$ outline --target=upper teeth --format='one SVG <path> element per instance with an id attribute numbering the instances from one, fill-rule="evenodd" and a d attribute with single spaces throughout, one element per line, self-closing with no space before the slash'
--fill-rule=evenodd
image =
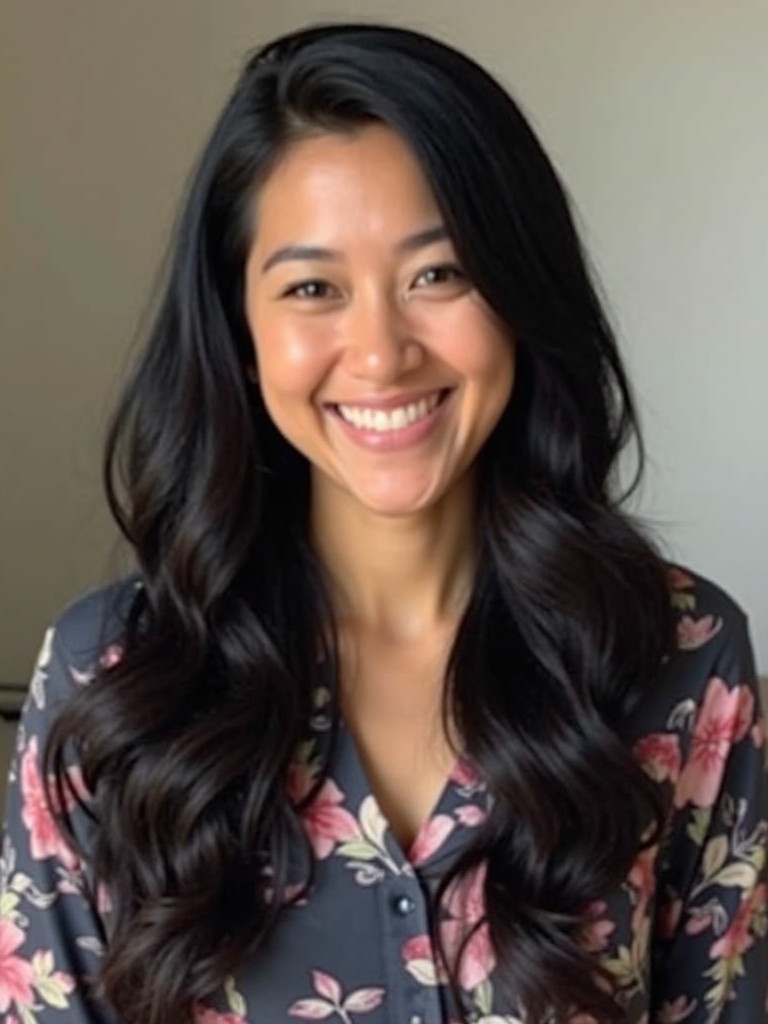
<path id="1" fill-rule="evenodd" d="M 436 392 L 429 397 L 416 402 L 389 410 L 375 409 L 345 405 L 338 405 L 339 412 L 344 419 L 358 428 L 382 432 L 401 429 L 426 417 L 436 406 L 440 399 L 440 393 Z"/>

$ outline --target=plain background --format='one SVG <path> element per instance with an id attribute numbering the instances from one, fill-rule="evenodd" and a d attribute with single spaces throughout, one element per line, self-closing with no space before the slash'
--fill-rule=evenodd
<path id="1" fill-rule="evenodd" d="M 2 185 L 0 295 L 0 683 L 25 683 L 45 624 L 75 594 L 110 577 L 114 536 L 99 488 L 99 453 L 105 418 L 120 385 L 187 174 L 237 74 L 243 54 L 273 34 L 314 20 L 382 19 L 428 30 L 464 48 L 498 75 L 526 110 L 567 185 L 638 392 L 651 462 L 638 506 L 671 556 L 718 581 L 749 611 L 761 672 L 768 672 L 768 471 L 765 409 L 768 398 L 768 131 L 768 6 L 765 2 L 697 0 L 591 0 L 548 2 L 432 0 L 324 5 L 306 0 L 134 0 L 129 5 L 105 0 L 2 0 L 1 17 Z"/>

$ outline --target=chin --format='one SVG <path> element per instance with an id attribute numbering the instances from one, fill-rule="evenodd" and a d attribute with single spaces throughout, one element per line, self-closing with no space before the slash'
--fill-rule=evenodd
<path id="1" fill-rule="evenodd" d="M 354 494 L 355 500 L 368 511 L 378 515 L 390 517 L 400 517 L 424 511 L 432 507 L 439 501 L 442 491 L 431 488 L 408 492 L 401 489 L 393 489 L 387 493 L 358 492 Z"/>

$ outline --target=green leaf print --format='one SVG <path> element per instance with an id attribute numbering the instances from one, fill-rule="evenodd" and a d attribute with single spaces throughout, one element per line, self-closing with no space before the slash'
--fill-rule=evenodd
<path id="1" fill-rule="evenodd" d="M 365 860 L 365 861 L 378 859 L 381 852 L 363 839 L 355 839 L 339 844 L 336 851 L 340 855 L 351 857 L 358 860 Z"/>
<path id="2" fill-rule="evenodd" d="M 736 862 L 728 865 L 716 874 L 712 880 L 712 884 L 719 885 L 725 887 L 736 887 L 746 890 L 750 890 L 755 883 L 756 877 L 756 872 L 754 867 L 748 862 Z"/>
<path id="3" fill-rule="evenodd" d="M 727 858 L 729 850 L 728 838 L 724 835 L 719 835 L 710 840 L 705 847 L 703 856 L 702 865 L 705 878 L 710 879 L 723 865 Z"/>
<path id="4" fill-rule="evenodd" d="M 69 1003 L 61 984 L 55 977 L 44 977 L 34 982 L 35 987 L 42 998 L 51 1006 L 58 1009 L 68 1009 Z"/>
<path id="5" fill-rule="evenodd" d="M 700 846 L 704 843 L 711 819 L 712 815 L 712 808 L 694 808 L 692 817 L 693 819 L 688 825 L 686 831 L 687 836 L 697 845 Z"/>
<path id="6" fill-rule="evenodd" d="M 360 806 L 359 819 L 363 833 L 368 840 L 379 849 L 384 850 L 384 836 L 386 828 L 386 822 L 373 796 L 367 796 Z"/>
<path id="7" fill-rule="evenodd" d="M 247 1010 L 245 999 L 235 988 L 235 980 L 232 976 L 226 979 L 224 988 L 227 1001 L 228 1007 L 233 1013 L 241 1017 L 245 1017 Z"/>

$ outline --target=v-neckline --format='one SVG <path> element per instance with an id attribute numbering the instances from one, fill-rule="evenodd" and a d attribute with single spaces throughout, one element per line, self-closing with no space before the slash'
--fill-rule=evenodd
<path id="1" fill-rule="evenodd" d="M 383 810 L 364 763 L 356 737 L 346 720 L 342 715 L 341 724 L 342 732 L 346 737 L 351 752 L 355 770 L 358 774 L 366 794 L 372 799 L 385 826 L 386 834 L 390 836 L 403 863 L 413 868 L 417 862 L 413 860 L 413 853 L 423 839 L 428 828 L 444 807 L 448 794 L 451 780 L 462 759 L 462 754 L 454 756 L 450 767 L 444 777 L 442 785 L 426 817 L 420 824 L 412 840 L 406 849 L 396 833 L 389 819 Z"/>

